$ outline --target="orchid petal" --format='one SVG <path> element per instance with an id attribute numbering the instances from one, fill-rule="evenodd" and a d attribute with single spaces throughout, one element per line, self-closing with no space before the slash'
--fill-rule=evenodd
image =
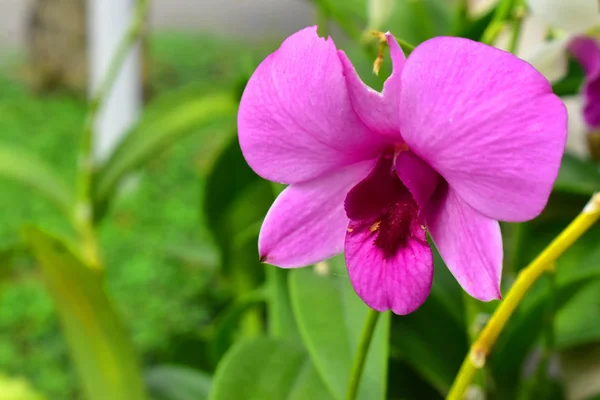
<path id="1" fill-rule="evenodd" d="M 400 98 L 401 132 L 409 148 L 438 172 L 461 197 L 476 210 L 491 218 L 509 221 L 521 221 L 533 218 L 544 208 L 558 173 L 567 135 L 567 113 L 561 100 L 553 94 L 548 81 L 527 63 L 504 51 L 462 38 L 439 37 L 429 40 L 418 46 L 407 60 L 402 73 L 402 89 Z"/>
<path id="2" fill-rule="evenodd" d="M 487 301 L 501 298 L 500 287 L 502 264 L 502 238 L 498 222 L 482 215 L 476 211 L 461 199 L 453 190 L 446 187 L 436 193 L 427 211 L 426 222 L 430 235 L 444 261 L 463 289 L 473 297 L 482 301 Z"/>
<path id="3" fill-rule="evenodd" d="M 343 249 L 345 232 L 349 221 L 344 210 L 344 200 L 349 190 L 366 176 L 374 166 L 374 160 L 353 165 L 335 173 L 308 182 L 292 185 L 285 189 L 276 200 L 267 214 L 259 236 L 259 255 L 264 262 L 287 268 L 305 266 L 321 261 L 340 253 Z"/>
<path id="4" fill-rule="evenodd" d="M 406 59 L 402 50 L 392 35 L 388 33 L 386 37 L 390 50 L 390 57 L 392 61 L 393 71 L 384 84 L 384 88 L 381 93 L 364 84 L 348 58 L 343 51 L 339 51 L 339 55 L 343 68 L 345 77 L 353 107 L 360 118 L 371 130 L 392 140 L 396 143 L 401 142 L 399 127 L 399 116 L 398 107 L 401 79 L 401 73 Z"/>
<path id="5" fill-rule="evenodd" d="M 249 80 L 241 100 L 238 116 L 238 125 L 240 145 L 247 162 L 257 174 L 269 180 L 291 184 L 307 181 L 360 161 L 376 157 L 381 149 L 381 139 L 369 131 L 356 114 L 351 104 L 336 47 L 331 39 L 318 38 L 315 27 L 310 27 L 297 32 L 286 39 L 279 49 L 262 62 Z"/>
<path id="6" fill-rule="evenodd" d="M 370 307 L 378 311 L 384 311 L 390 309 L 396 314 L 403 315 L 413 312 L 425 301 L 430 291 L 433 278 L 433 259 L 431 250 L 426 240 L 425 231 L 415 222 L 414 231 L 415 235 L 408 238 L 405 244 L 392 257 L 386 257 L 383 252 L 374 245 L 375 238 L 377 233 L 368 228 L 358 228 L 351 223 L 346 235 L 345 250 L 346 261 L 351 282 L 359 297 Z"/>
<path id="7" fill-rule="evenodd" d="M 569 44 L 568 49 L 573 55 L 577 59 L 584 69 L 586 76 L 584 83 L 583 92 L 585 99 L 583 114 L 587 125 L 591 128 L 600 128 L 600 46 L 595 39 L 588 37 L 575 37 Z"/>
<path id="8" fill-rule="evenodd" d="M 396 158 L 395 165 L 396 171 L 401 181 L 408 189 L 412 195 L 420 209 L 424 209 L 428 203 L 438 184 L 439 180 L 439 175 L 424 162 L 413 153 L 409 151 L 405 151 L 398 154 Z"/>
<path id="9" fill-rule="evenodd" d="M 527 0 L 528 4 L 534 16 L 542 20 L 551 26 L 562 29 L 570 33 L 583 33 L 596 26 L 600 25 L 600 7 L 597 0 Z"/>

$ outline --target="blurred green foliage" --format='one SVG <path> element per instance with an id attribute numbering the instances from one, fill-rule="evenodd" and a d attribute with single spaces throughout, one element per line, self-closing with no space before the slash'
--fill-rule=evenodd
<path id="1" fill-rule="evenodd" d="M 32 387 L 50 399 L 81 399 L 83 385 L 94 388 L 106 386 L 101 363 L 85 364 L 102 352 L 80 355 L 112 341 L 111 349 L 120 355 L 134 377 L 137 356 L 144 367 L 146 388 L 152 400 L 267 400 L 342 399 L 367 309 L 351 289 L 341 256 L 322 265 L 291 271 L 262 266 L 257 259 L 256 244 L 261 221 L 281 187 L 261 180 L 246 164 L 235 136 L 235 117 L 229 112 L 253 68 L 277 43 L 263 47 L 243 45 L 228 40 L 169 33 L 151 37 L 150 98 L 143 116 L 108 162 L 95 175 L 94 196 L 100 246 L 106 267 L 106 286 L 101 285 L 63 242 L 43 233 L 48 230 L 72 239 L 72 228 L 48 201 L 15 184 L 2 181 L 0 231 L 0 372 L 0 388 L 16 388 L 20 400 L 42 400 Z M 597 249 L 600 228 L 594 228 L 557 261 L 556 272 L 541 279 L 511 319 L 477 381 L 495 398 L 563 398 L 564 392 L 580 394 L 579 376 L 599 377 L 582 348 L 593 354 L 600 341 L 600 253 Z M 359 399 L 436 399 L 446 395 L 472 339 L 498 302 L 482 304 L 468 299 L 435 253 L 435 278 L 430 297 L 420 309 L 405 317 L 381 315 L 359 390 Z M 65 200 L 52 181 L 74 182 L 77 138 L 85 115 L 85 103 L 65 93 L 36 96 L 6 72 L 0 79 L 0 157 L 5 150 L 0 175 L 17 177 L 61 204 Z M 521 224 L 503 224 L 505 255 L 503 290 L 509 288 L 519 271 L 580 211 L 589 196 L 600 188 L 600 173 L 594 163 L 567 154 L 546 211 L 536 220 Z M 383 28 L 414 45 L 435 35 L 454 34 L 479 40 L 495 10 L 472 20 L 440 0 L 400 0 Z M 361 41 L 367 0 L 315 0 L 325 17 L 335 21 L 347 37 L 337 41 L 351 57 L 364 80 L 379 89 L 390 69 L 387 61 L 379 78 L 371 73 L 375 47 Z M 576 94 L 581 82 L 581 70 L 572 64 L 569 76 L 553 88 L 560 94 Z M 76 304 L 104 311 L 91 318 L 101 326 L 77 321 Z M 25 235 L 38 255 L 38 264 L 24 248 L 22 226 L 31 222 L 40 228 Z M 75 359 L 87 372 L 83 378 L 74 375 L 65 335 Z M 28 174 L 42 169 L 33 156 L 57 170 L 57 176 Z M 560 357 L 570 361 L 559 379 L 552 369 Z M 221 109 L 223 116 L 204 124 L 203 114 L 218 114 Z M 30 168 L 18 169 L 13 160 L 29 161 Z M 73 334 L 80 325 L 87 329 L 84 339 Z M 113 326 L 116 336 L 107 335 L 106 326 Z M 26 159 L 11 148 L 30 152 Z M 70 290 L 55 290 L 58 283 Z"/>
<path id="2" fill-rule="evenodd" d="M 130 184 L 138 186 L 120 195 L 99 230 L 101 244 L 107 268 L 106 274 L 108 289 L 130 329 L 135 346 L 144 359 L 155 363 L 169 360 L 203 367 L 201 359 L 190 354 L 179 344 L 200 342 L 201 328 L 211 320 L 213 297 L 220 298 L 220 288 L 211 284 L 220 258 L 204 226 L 204 215 L 198 206 L 204 194 L 204 177 L 223 142 L 223 132 L 216 127 L 199 137 L 193 134 L 182 139 L 146 164 Z M 58 324 L 55 308 L 46 291 L 31 256 L 19 254 L 9 260 L 0 258 L 0 268 L 12 267 L 0 283 L 0 370 L 29 377 L 34 386 L 53 399 L 73 398 L 79 389 Z M 83 122 L 85 103 L 67 93 L 54 93 L 40 96 L 30 92 L 26 85 L 10 77 L 12 71 L 5 71 L 0 78 L 0 146 L 8 145 L 22 149 L 45 161 L 57 170 L 64 181 L 74 182 L 77 137 Z M 153 96 L 158 97 L 164 92 L 193 85 L 192 92 L 197 95 L 201 89 L 233 87 L 246 67 L 239 56 L 245 54 L 252 60 L 252 52 L 230 41 L 166 32 L 151 38 L 151 87 Z M 39 226 L 70 235 L 70 229 L 67 223 L 45 199 L 30 195 L 31 191 L 3 179 L 0 206 L 5 211 L 0 217 L 0 249 L 17 245 L 23 223 L 35 222 Z M 156 107 L 145 112 L 158 114 L 162 108 Z"/>

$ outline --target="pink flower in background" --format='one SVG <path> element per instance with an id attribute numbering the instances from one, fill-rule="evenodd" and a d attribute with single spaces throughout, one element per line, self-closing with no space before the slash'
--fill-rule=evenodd
<path id="1" fill-rule="evenodd" d="M 570 40 L 568 47 L 569 52 L 575 57 L 582 66 L 585 72 L 585 78 L 582 91 L 583 97 L 583 116 L 587 126 L 591 129 L 600 129 L 600 47 L 597 41 L 591 37 L 581 36 L 577 36 Z"/>
<path id="2" fill-rule="evenodd" d="M 567 113 L 560 99 L 554 95 L 547 80 L 528 64 L 506 52 L 462 38 L 440 37 L 423 42 L 407 60 L 393 37 L 387 34 L 394 70 L 380 93 L 363 84 L 346 55 L 337 50 L 332 40 L 318 37 L 314 26 L 295 33 L 261 63 L 249 81 L 242 98 L 238 117 L 239 139 L 244 156 L 251 167 L 263 178 L 289 185 L 276 200 L 266 217 L 259 236 L 259 252 L 263 261 L 285 268 L 306 266 L 328 258 L 344 250 L 352 286 L 368 306 L 381 311 L 389 309 L 398 314 L 407 314 L 418 308 L 429 294 L 433 276 L 432 252 L 426 239 L 427 230 L 452 274 L 471 296 L 484 301 L 499 299 L 502 262 L 502 240 L 498 221 L 525 221 L 538 215 L 544 208 L 558 172 L 567 134 Z"/>

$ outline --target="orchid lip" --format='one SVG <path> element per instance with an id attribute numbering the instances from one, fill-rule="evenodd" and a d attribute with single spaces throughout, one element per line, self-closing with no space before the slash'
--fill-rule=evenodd
<path id="1" fill-rule="evenodd" d="M 415 236 L 415 229 L 424 230 L 418 222 L 419 207 L 408 189 L 399 178 L 393 166 L 398 145 L 393 151 L 385 151 L 380 157 L 376 165 L 369 176 L 355 186 L 348 194 L 345 201 L 347 215 L 350 221 L 347 233 L 351 235 L 367 233 L 372 236 L 372 245 L 382 252 L 385 258 L 392 258 L 398 250 L 406 245 L 408 239 Z M 404 145 L 400 150 L 405 152 L 408 148 Z"/>

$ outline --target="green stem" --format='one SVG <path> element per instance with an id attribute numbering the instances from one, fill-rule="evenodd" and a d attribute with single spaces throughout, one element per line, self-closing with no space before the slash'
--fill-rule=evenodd
<path id="1" fill-rule="evenodd" d="M 465 310 L 466 327 L 469 341 L 469 345 L 472 345 L 476 340 L 482 328 L 480 321 L 478 320 L 481 314 L 481 303 L 463 291 L 463 299 Z M 485 371 L 481 369 L 474 378 L 474 382 L 482 388 L 486 388 L 485 381 Z"/>
<path id="2" fill-rule="evenodd" d="M 395 38 L 396 40 L 404 52 L 407 57 L 415 48 L 415 46 L 403 40 L 396 37 Z"/>
<path id="3" fill-rule="evenodd" d="M 358 347 L 356 355 L 354 359 L 347 391 L 346 400 L 354 400 L 356 399 L 361 378 L 369 348 L 373 335 L 379 316 L 381 313 L 372 309 L 369 309 Z"/>
<path id="4" fill-rule="evenodd" d="M 329 15 L 327 7 L 326 7 L 321 0 L 320 2 L 317 2 L 316 13 L 316 21 L 318 28 L 319 35 L 322 37 L 326 37 L 329 36 Z"/>
<path id="5" fill-rule="evenodd" d="M 492 20 L 485 30 L 482 36 L 481 42 L 489 45 L 493 44 L 500 33 L 505 24 L 506 20 L 511 14 L 513 8 L 516 2 L 515 0 L 501 0 L 500 4 L 497 7 Z"/>
<path id="6" fill-rule="evenodd" d="M 520 273 L 516 281 L 472 346 L 464 361 L 448 395 L 447 400 L 458 400 L 462 399 L 476 372 L 485 366 L 486 358 L 491 351 L 496 341 L 512 314 L 535 282 L 547 271 L 552 269 L 555 261 L 566 250 L 600 218 L 600 193 L 596 193 L 579 215 Z"/>
<path id="7" fill-rule="evenodd" d="M 75 224 L 83 239 L 84 256 L 94 265 L 99 265 L 93 229 L 93 210 L 91 198 L 92 181 L 94 169 L 93 162 L 93 147 L 94 125 L 98 114 L 106 98 L 110 92 L 114 82 L 131 48 L 141 35 L 143 25 L 148 9 L 149 0 L 137 0 L 135 14 L 125 35 L 121 40 L 120 44 L 112 58 L 109 67 L 102 80 L 99 87 L 90 100 L 82 129 L 78 160 L 78 171 L 77 194 L 74 213 Z"/>
<path id="8" fill-rule="evenodd" d="M 457 33 L 462 31 L 469 21 L 469 14 L 468 16 L 469 9 L 468 0 L 458 0 L 458 4 L 456 6 L 456 11 L 455 15 L 454 20 L 453 32 Z"/>
<path id="9" fill-rule="evenodd" d="M 516 11 L 512 25 L 512 30 L 508 50 L 510 53 L 515 54 L 518 48 L 518 41 L 520 37 L 522 24 L 524 16 L 524 12 L 521 8 Z"/>

